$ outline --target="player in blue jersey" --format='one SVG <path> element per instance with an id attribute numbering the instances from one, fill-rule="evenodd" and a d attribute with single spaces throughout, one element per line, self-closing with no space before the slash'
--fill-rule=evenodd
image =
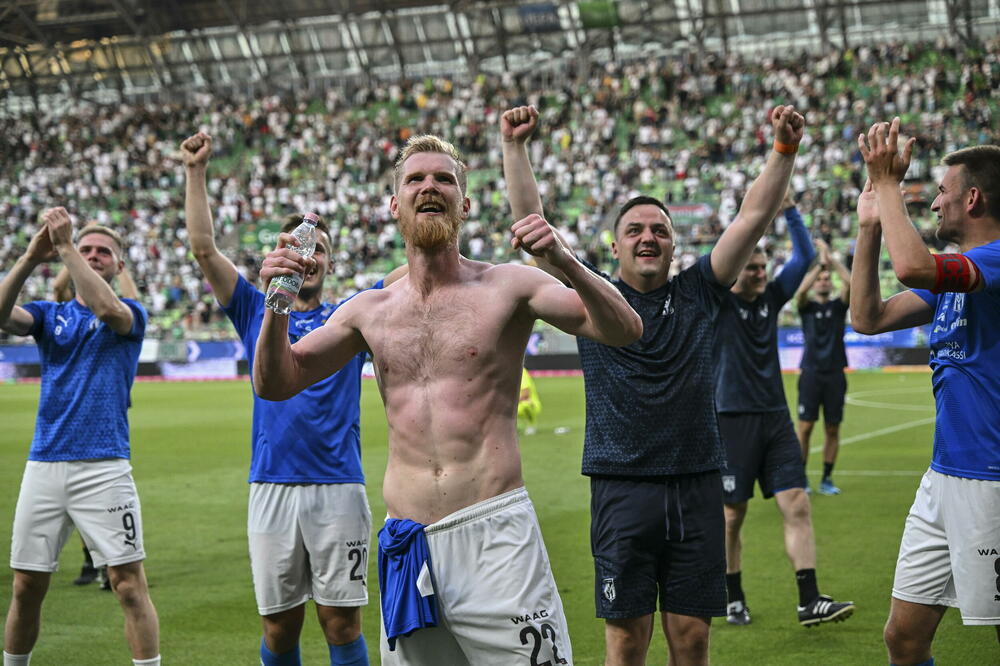
<path id="1" fill-rule="evenodd" d="M 783 386 L 778 350 L 778 316 L 783 305 L 793 296 L 815 255 L 809 233 L 790 197 L 783 207 L 794 252 L 777 277 L 768 282 L 766 253 L 757 247 L 721 305 L 716 342 L 718 365 L 715 397 L 720 429 L 728 456 L 722 476 L 726 518 L 727 582 L 729 601 L 727 623 L 746 626 L 751 620 L 742 585 L 742 553 L 741 530 L 757 482 L 765 499 L 773 496 L 783 519 L 786 552 L 796 574 L 799 600 L 797 612 L 800 625 L 807 626 L 846 619 L 854 612 L 853 602 L 837 602 L 819 592 L 816 576 L 816 549 L 800 445 L 790 417 Z"/>
<path id="2" fill-rule="evenodd" d="M 342 370 L 287 401 L 273 402 L 254 396 L 248 520 L 248 538 L 255 593 L 262 624 L 261 660 L 263 664 L 299 664 L 299 640 L 308 598 L 315 600 L 318 618 L 329 646 L 331 664 L 368 664 L 368 650 L 361 628 L 361 607 L 367 603 L 367 566 L 371 520 L 361 463 L 359 430 L 361 373 L 365 355 L 358 354 Z M 187 175 L 185 214 L 191 249 L 217 299 L 238 332 L 251 366 L 264 313 L 264 294 L 248 282 L 216 246 L 206 188 L 206 171 L 212 148 L 212 138 L 200 132 L 180 144 Z M 318 225 L 315 267 L 303 282 L 290 315 L 289 339 L 293 342 L 323 325 L 338 306 L 321 300 L 323 285 L 329 268 L 332 248 L 325 224 Z M 294 216 L 282 228 L 287 233 L 302 220 Z"/>
<path id="3" fill-rule="evenodd" d="M 82 546 L 84 560 L 80 574 L 73 582 L 74 585 L 86 585 L 97 580 L 99 584 L 99 588 L 104 591 L 111 591 L 111 583 L 107 574 L 107 565 L 96 568 L 89 550 L 84 542 Z M 66 302 L 75 298 L 72 281 L 69 271 L 64 266 L 56 276 L 52 284 L 54 300 L 58 302 Z M 122 271 L 116 276 L 118 291 L 123 298 L 135 300 L 139 298 L 137 287 L 127 267 L 123 267 Z M 81 230 L 80 235 L 86 235 L 86 226 Z M 88 226 L 94 225 L 99 226 L 97 222 L 91 222 Z"/>
<path id="4" fill-rule="evenodd" d="M 804 129 L 804 118 L 789 107 L 777 107 L 771 117 L 776 143 L 760 176 L 747 193 L 740 210 L 708 256 L 671 278 L 670 269 L 674 246 L 674 230 L 668 208 L 654 197 L 638 196 L 623 205 L 614 224 L 613 254 L 619 263 L 620 277 L 614 280 L 602 274 L 642 316 L 644 333 L 640 340 L 621 349 L 578 337 L 586 391 L 586 432 L 582 472 L 591 477 L 592 551 L 594 557 L 596 614 L 605 620 L 606 664 L 645 664 L 659 597 L 663 633 L 667 640 L 671 663 L 707 664 L 711 617 L 727 614 L 725 532 L 720 475 L 725 459 L 714 406 L 714 338 L 719 308 L 758 240 L 779 209 L 793 170 L 795 154 Z M 503 113 L 501 129 L 507 190 L 515 217 L 541 211 L 542 204 L 525 146 L 537 122 L 537 110 L 523 106 Z"/>
<path id="5" fill-rule="evenodd" d="M 159 631 L 157 615 L 149 595 L 142 562 L 145 558 L 140 505 L 131 471 L 127 410 L 147 320 L 146 310 L 134 300 L 118 298 L 109 284 L 124 268 L 121 238 L 112 230 L 97 226 L 85 227 L 74 247 L 71 218 L 63 208 L 54 208 L 42 214 L 43 227 L 33 237 L 28 248 L 0 284 L 0 328 L 9 333 L 35 337 L 42 361 L 42 385 L 35 431 L 15 511 L 10 564 L 14 572 L 13 593 L 7 617 L 4 644 L 4 666 L 27 665 L 40 628 L 41 608 L 60 551 L 75 525 L 90 550 L 95 566 L 107 565 L 111 584 L 125 614 L 125 633 L 135 664 L 159 665 Z M 77 298 L 63 303 L 36 301 L 17 307 L 14 301 L 35 266 L 58 258 L 64 262 L 76 289 Z"/>
<path id="6" fill-rule="evenodd" d="M 856 331 L 872 334 L 932 323 L 930 363 L 936 407 L 936 425 L 930 469 L 924 475 L 905 524 L 893 585 L 890 614 L 884 632 L 891 663 L 901 665 L 934 664 L 931 650 L 934 634 L 947 607 L 958 607 L 965 625 L 995 625 L 1000 643 L 1000 378 L 1000 146 L 977 146 L 955 151 L 942 158 L 946 169 L 931 207 L 938 219 L 937 238 L 956 244 L 962 252 L 953 254 L 931 254 L 910 220 L 899 188 L 910 163 L 914 141 L 911 137 L 899 151 L 899 118 L 888 124 L 879 122 L 857 140 L 870 177 L 858 201 L 859 231 L 852 273 L 852 323 Z M 912 290 L 881 299 L 878 266 L 882 234 L 885 238 L 896 277 Z"/>
<path id="7" fill-rule="evenodd" d="M 847 384 L 844 368 L 848 366 L 844 338 L 845 319 L 849 306 L 850 284 L 850 272 L 834 254 L 823 240 L 817 240 L 818 258 L 803 280 L 796 294 L 797 305 L 802 324 L 804 347 L 798 383 L 798 425 L 797 432 L 801 446 L 803 463 L 807 463 L 812 431 L 819 415 L 819 407 L 823 407 L 824 428 L 823 469 L 819 492 L 824 495 L 838 495 L 841 491 L 833 482 L 832 473 L 839 449 L 840 425 L 842 421 Z M 832 270 L 836 270 L 841 282 L 840 293 L 833 297 Z M 814 298 L 808 297 L 811 289 Z"/>

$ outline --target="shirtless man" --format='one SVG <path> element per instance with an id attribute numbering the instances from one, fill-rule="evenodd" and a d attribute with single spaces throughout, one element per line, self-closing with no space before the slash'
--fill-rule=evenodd
<path id="1" fill-rule="evenodd" d="M 469 211 L 465 167 L 453 145 L 435 137 L 412 138 L 397 161 L 391 211 L 407 243 L 409 275 L 386 289 L 361 293 L 338 309 L 324 326 L 290 346 L 286 331 L 287 318 L 267 311 L 258 342 L 254 370 L 255 390 L 266 400 L 283 400 L 335 371 L 357 353 L 368 350 L 373 354 L 389 427 L 389 458 L 382 488 L 390 519 L 380 533 L 379 570 L 383 601 L 382 664 L 511 664 L 513 658 L 566 665 L 573 662 L 566 621 L 532 506 L 524 489 L 515 427 L 522 358 L 534 321 L 540 318 L 573 335 L 583 335 L 608 345 L 628 345 L 642 334 L 641 320 L 616 289 L 583 266 L 540 216 L 532 215 L 512 225 L 513 245 L 543 258 L 566 274 L 572 290 L 537 268 L 510 264 L 496 265 L 468 260 L 458 253 L 458 232 Z M 295 239 L 282 234 L 278 249 L 266 256 L 261 273 L 262 280 L 305 270 L 309 264 L 286 246 Z M 401 614 L 396 609 L 417 607 L 417 613 Z"/>

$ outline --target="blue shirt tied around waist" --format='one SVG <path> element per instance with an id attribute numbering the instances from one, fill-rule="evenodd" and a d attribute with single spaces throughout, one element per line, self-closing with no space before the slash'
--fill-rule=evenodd
<path id="1" fill-rule="evenodd" d="M 396 637 L 408 635 L 417 629 L 438 626 L 438 613 L 429 579 L 431 563 L 425 532 L 425 525 L 406 519 L 388 519 L 378 534 L 378 573 L 381 592 L 381 606 L 386 635 L 390 651 L 395 651 Z"/>

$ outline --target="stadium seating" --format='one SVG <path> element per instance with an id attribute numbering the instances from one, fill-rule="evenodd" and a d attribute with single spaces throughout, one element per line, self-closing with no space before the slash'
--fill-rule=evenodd
<path id="1" fill-rule="evenodd" d="M 853 208 L 863 177 L 854 139 L 874 121 L 901 115 L 905 132 L 919 137 L 906 195 L 916 222 L 926 230 L 934 227 L 929 208 L 940 156 L 959 146 L 1000 141 L 994 120 L 1000 98 L 1000 40 L 980 49 L 960 52 L 941 44 L 888 43 L 820 56 L 794 53 L 785 61 L 737 56 L 688 57 L 594 66 L 587 81 L 544 89 L 537 74 L 482 76 L 470 82 L 441 78 L 330 90 L 322 98 L 226 100 L 196 94 L 185 106 L 168 104 L 104 107 L 75 106 L 68 111 L 0 118 L 0 227 L 0 266 L 8 269 L 26 246 L 43 208 L 62 204 L 81 218 L 109 224 L 126 235 L 128 262 L 152 315 L 150 335 L 164 339 L 232 337 L 186 245 L 183 217 L 184 173 L 175 153 L 181 139 L 202 128 L 216 139 L 209 184 L 220 245 L 251 280 L 283 214 L 315 209 L 332 224 L 336 284 L 330 284 L 330 299 L 368 285 L 404 259 L 402 241 L 388 211 L 392 165 L 400 145 L 410 134 L 432 132 L 452 139 L 469 158 L 472 213 L 461 240 L 465 255 L 498 262 L 512 258 L 497 136 L 498 114 L 514 104 L 533 103 L 542 111 L 543 127 L 530 149 L 549 217 L 597 264 L 610 267 L 608 220 L 619 204 L 638 191 L 664 197 L 675 210 L 679 267 L 708 249 L 731 219 L 768 152 L 766 108 L 788 102 L 806 111 L 809 125 L 793 184 L 807 222 L 849 260 L 854 232 Z M 54 270 L 35 272 L 22 298 L 46 297 Z M 784 262 L 790 244 L 779 220 L 768 242 L 776 264 Z M 884 287 L 888 293 L 899 286 L 888 275 Z"/>

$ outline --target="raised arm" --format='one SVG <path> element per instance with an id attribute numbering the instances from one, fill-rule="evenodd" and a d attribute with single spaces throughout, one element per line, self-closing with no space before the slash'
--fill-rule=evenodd
<path id="1" fill-rule="evenodd" d="M 399 280 L 408 275 L 409 269 L 408 264 L 399 265 L 383 278 L 383 287 L 387 287 Z"/>
<path id="2" fill-rule="evenodd" d="M 74 296 L 71 277 L 67 268 L 63 266 L 58 273 L 55 278 L 52 286 L 54 298 L 57 302 L 66 302 L 72 300 Z"/>
<path id="3" fill-rule="evenodd" d="M 912 288 L 933 289 L 938 279 L 937 263 L 908 216 L 900 186 L 910 163 L 915 138 L 908 139 L 900 152 L 898 148 L 899 118 L 895 117 L 891 123 L 876 123 L 870 129 L 866 139 L 864 134 L 858 136 L 858 147 L 866 163 L 869 179 L 877 197 L 882 228 L 895 274 L 901 283 Z M 976 284 L 978 275 L 975 265 L 969 262 L 971 273 L 969 284 Z"/>
<path id="4" fill-rule="evenodd" d="M 933 318 L 933 309 L 921 298 L 910 291 L 899 293 L 887 300 L 882 300 L 879 276 L 879 260 L 882 230 L 879 220 L 879 201 L 869 180 L 859 197 L 857 209 L 859 221 L 859 229 L 850 281 L 851 291 L 850 309 L 852 326 L 857 332 L 869 335 L 894 330 L 907 328 L 928 323 Z"/>
<path id="5" fill-rule="evenodd" d="M 210 135 L 200 132 L 182 142 L 180 149 L 186 176 L 185 199 L 185 222 L 191 250 L 203 272 L 211 285 L 216 298 L 223 307 L 229 304 L 237 283 L 239 274 L 233 263 L 220 252 L 215 244 L 213 223 L 207 194 L 206 179 L 207 166 L 211 155 L 212 141 Z"/>
<path id="6" fill-rule="evenodd" d="M 534 106 L 523 106 L 508 110 L 501 115 L 501 139 L 504 175 L 508 200 L 515 220 L 521 220 L 533 214 L 544 217 L 542 202 L 527 151 L 527 143 L 537 126 L 538 120 L 538 113 Z M 553 266 L 542 256 L 536 256 L 536 265 L 564 284 L 568 284 L 568 279 L 560 270 Z M 515 249 L 519 247 L 519 242 L 516 236 L 511 240 Z M 560 241 L 566 246 L 565 239 L 556 231 Z"/>
<path id="7" fill-rule="evenodd" d="M 804 277 L 795 294 L 796 304 L 797 309 L 801 309 L 807 305 L 809 301 L 808 294 L 813 284 L 824 267 L 822 250 L 820 250 L 819 256 Z"/>
<path id="8" fill-rule="evenodd" d="M 126 265 L 118 276 L 119 293 L 123 297 L 138 301 L 139 295 L 137 286 Z"/>
<path id="9" fill-rule="evenodd" d="M 839 258 L 837 253 L 828 251 L 829 265 L 838 276 L 841 283 L 841 288 L 839 296 L 846 306 L 850 304 L 851 282 L 851 272 Z"/>
<path id="10" fill-rule="evenodd" d="M 376 290 L 362 293 L 346 302 L 335 311 L 325 325 L 291 345 L 288 336 L 288 316 L 276 314 L 266 307 L 256 347 L 252 376 L 254 389 L 260 398 L 276 401 L 286 400 L 345 366 L 356 354 L 369 349 L 353 321 L 360 311 L 357 304 L 371 297 Z M 304 258 L 287 247 L 298 242 L 291 234 L 281 233 L 277 248 L 265 257 L 260 274 L 265 288 L 273 278 L 279 275 L 303 274 L 314 260 Z"/>
<path id="11" fill-rule="evenodd" d="M 527 144 L 538 123 L 538 112 L 534 106 L 522 106 L 505 111 L 501 116 L 501 141 L 503 160 L 503 169 L 508 198 L 514 219 L 519 220 L 533 214 L 544 216 L 542 202 L 527 150 Z"/>
<path id="12" fill-rule="evenodd" d="M 10 334 L 22 336 L 27 335 L 34 323 L 34 318 L 29 311 L 16 305 L 15 302 L 25 282 L 35 267 L 42 263 L 56 259 L 57 255 L 51 242 L 47 226 L 43 223 L 30 242 L 27 251 L 16 262 L 0 283 L 0 329 Z"/>
<path id="13" fill-rule="evenodd" d="M 610 346 L 626 346 L 641 337 L 643 330 L 641 319 L 614 286 L 585 267 L 546 221 L 538 215 L 531 215 L 513 224 L 512 230 L 521 247 L 530 254 L 541 257 L 566 277 L 569 287 L 562 285 L 554 278 L 541 276 L 532 286 L 528 305 L 536 316 L 570 334 L 584 336 Z"/>
<path id="14" fill-rule="evenodd" d="M 55 301 L 64 302 L 72 300 L 74 296 L 71 277 L 67 268 L 63 265 L 53 282 L 52 287 Z M 123 267 L 122 271 L 117 277 L 120 296 L 134 300 L 139 300 L 138 288 L 127 267 Z"/>
<path id="15" fill-rule="evenodd" d="M 134 318 L 132 310 L 117 296 L 107 280 L 99 274 L 88 262 L 73 243 L 73 225 L 68 213 L 64 208 L 58 207 L 46 211 L 42 217 L 48 228 L 50 240 L 59 256 L 68 270 L 76 290 L 77 297 L 103 322 L 120 335 L 126 335 L 131 331 Z M 119 257 L 114 257 L 117 264 L 116 273 L 121 271 L 125 262 Z M 83 244 L 86 245 L 88 236 L 84 236 Z M 101 252 L 100 247 L 92 252 Z"/>
<path id="16" fill-rule="evenodd" d="M 816 254 L 809 233 L 799 212 L 793 205 L 785 210 L 785 216 L 788 223 L 788 230 L 793 249 L 791 257 L 786 262 L 776 280 L 788 298 L 796 292 Z"/>
<path id="17" fill-rule="evenodd" d="M 737 216 L 721 236 L 711 253 L 711 267 L 718 283 L 728 285 L 734 282 L 749 258 L 754 247 L 778 212 L 786 192 L 793 171 L 796 151 L 803 135 L 805 120 L 792 106 L 778 106 L 771 112 L 771 120 L 775 135 L 774 149 L 770 152 L 765 168 L 748 190 Z"/>

